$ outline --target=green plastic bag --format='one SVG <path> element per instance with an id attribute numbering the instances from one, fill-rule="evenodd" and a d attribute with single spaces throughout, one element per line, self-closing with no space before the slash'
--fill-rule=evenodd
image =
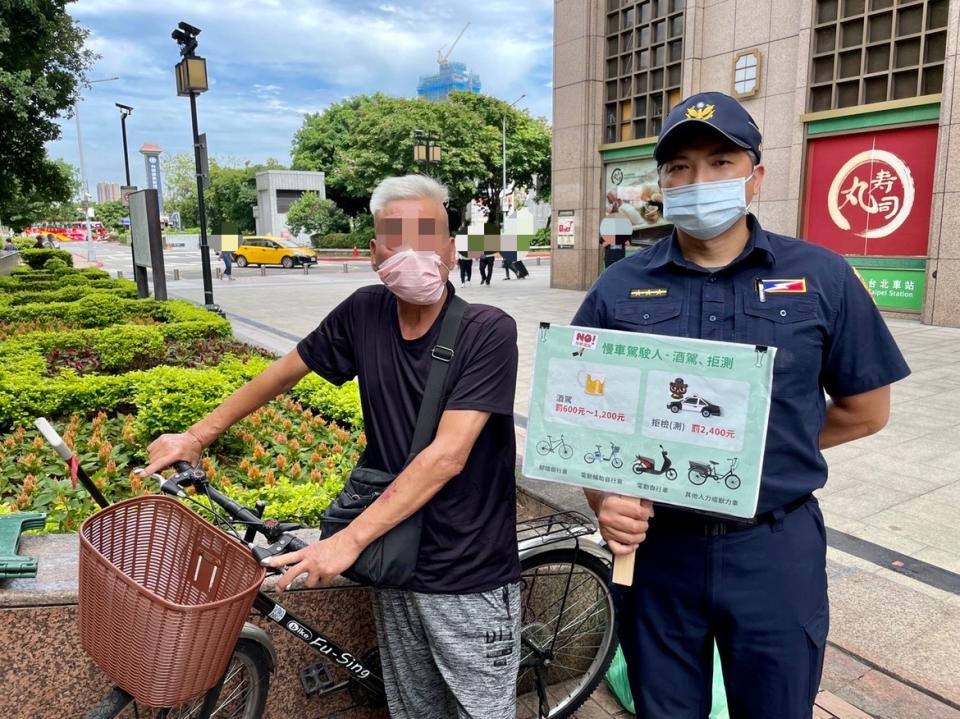
<path id="1" fill-rule="evenodd" d="M 622 650 L 619 645 L 605 677 L 606 683 L 622 707 L 631 713 L 635 713 L 635 706 L 628 680 L 626 664 Z M 726 698 L 720 661 L 716 645 L 714 651 L 714 666 L 712 688 L 712 705 L 710 719 L 729 719 L 729 715 Z"/>

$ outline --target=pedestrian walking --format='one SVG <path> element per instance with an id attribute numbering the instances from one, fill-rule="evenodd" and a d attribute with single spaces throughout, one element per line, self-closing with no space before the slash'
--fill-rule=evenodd
<path id="1" fill-rule="evenodd" d="M 422 527 L 411 577 L 399 588 L 373 588 L 372 600 L 390 716 L 396 719 L 446 718 L 515 719 L 516 686 L 520 657 L 520 574 L 516 530 L 514 399 L 518 358 L 516 322 L 499 308 L 463 302 L 448 279 L 457 253 L 447 228 L 447 189 L 428 176 L 410 175 L 382 180 L 371 196 L 370 209 L 376 223 L 370 258 L 382 284 L 360 288 L 326 316 L 320 325 L 287 354 L 182 434 L 163 435 L 150 445 L 146 476 L 181 460 L 197 464 L 203 451 L 234 424 L 312 372 L 338 385 L 357 377 L 367 443 L 361 462 L 362 470 L 395 477 L 348 526 L 302 550 L 264 561 L 272 566 L 291 565 L 276 585 L 282 592 L 299 575 L 307 574 L 307 587 L 325 583 L 354 566 L 364 549 L 412 516 L 419 515 Z M 422 403 L 440 406 L 424 425 L 418 414 Z M 444 367 L 446 380 L 433 383 L 435 367 Z M 422 435 L 425 449 L 409 452 Z"/>
<path id="2" fill-rule="evenodd" d="M 501 251 L 502 265 L 506 275 L 505 280 L 511 280 L 510 274 L 517 259 L 518 253 L 515 251 Z M 515 269 L 513 274 L 517 275 Z"/>
<path id="3" fill-rule="evenodd" d="M 633 585 L 618 591 L 618 626 L 638 718 L 703 719 L 709 706 L 714 640 L 721 656 L 730 716 L 745 718 L 809 719 L 820 680 L 829 621 L 824 520 L 813 492 L 827 482 L 827 465 L 820 450 L 876 433 L 888 422 L 891 385 L 910 371 L 865 286 L 844 258 L 818 245 L 765 231 L 748 211 L 762 184 L 761 133 L 748 112 L 732 97 L 714 92 L 695 95 L 679 103 L 666 118 L 654 151 L 664 203 L 664 218 L 675 226 L 672 235 L 605 270 L 590 290 L 572 322 L 576 325 L 776 347 L 772 392 L 757 516 L 749 520 L 722 519 L 614 494 L 586 491 L 608 545 L 616 555 L 636 551 Z"/>
<path id="4" fill-rule="evenodd" d="M 481 278 L 481 285 L 485 284 L 489 286 L 491 282 L 496 253 L 491 251 L 487 252 L 485 251 L 479 260 L 479 267 Z"/>
<path id="5" fill-rule="evenodd" d="M 221 253 L 221 258 L 224 264 L 224 270 L 221 279 L 225 278 L 230 281 L 234 281 L 235 279 L 232 275 L 232 252 L 228 250 L 223 250 Z"/>
<path id="6" fill-rule="evenodd" d="M 458 263 L 460 275 L 461 287 L 471 284 L 472 275 L 473 261 L 466 251 L 458 253 Z"/>

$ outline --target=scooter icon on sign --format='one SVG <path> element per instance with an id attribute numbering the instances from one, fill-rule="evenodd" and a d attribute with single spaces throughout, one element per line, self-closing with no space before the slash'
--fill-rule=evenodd
<path id="1" fill-rule="evenodd" d="M 632 467 L 634 473 L 641 474 L 665 475 L 668 480 L 675 480 L 677 477 L 677 471 L 672 467 L 672 463 L 668 455 L 668 451 L 661 445 L 659 444 L 662 456 L 662 463 L 660 468 L 656 469 L 654 460 L 650 458 L 637 454 L 636 459 Z"/>

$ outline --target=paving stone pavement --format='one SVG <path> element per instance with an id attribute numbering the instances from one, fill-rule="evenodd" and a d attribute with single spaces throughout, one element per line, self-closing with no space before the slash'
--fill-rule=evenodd
<path id="1" fill-rule="evenodd" d="M 913 371 L 910 377 L 894 386 L 891 421 L 880 434 L 825 451 L 831 474 L 826 487 L 817 493 L 829 528 L 865 547 L 889 551 L 865 558 L 832 546 L 828 551 L 832 619 L 830 641 L 843 650 L 829 653 L 823 687 L 877 717 L 960 718 L 960 600 L 956 574 L 960 573 L 960 532 L 956 531 L 960 504 L 960 380 L 960 331 L 898 319 L 887 322 Z M 263 277 L 256 268 L 235 269 L 236 283 L 214 282 L 215 299 L 229 315 L 239 336 L 285 353 L 354 288 L 377 281 L 368 264 L 350 263 L 348 273 L 333 263 L 309 274 L 272 268 Z M 527 261 L 531 273 L 527 279 L 505 281 L 499 266 L 490 287 L 478 283 L 456 290 L 469 301 L 499 306 L 517 319 L 520 356 L 516 414 L 526 416 L 534 343 L 539 322 L 569 323 L 584 293 L 549 288 L 549 262 Z M 203 295 L 198 271 L 185 268 L 179 281 L 167 281 L 170 294 L 201 302 Z M 96 252 L 106 268 L 129 273 L 129 248 L 100 244 Z M 851 669 L 840 660 L 849 653 L 861 660 L 861 675 L 830 684 L 831 666 Z M 603 708 L 599 692 L 582 716 L 613 716 L 614 707 Z M 925 570 L 942 570 L 940 582 L 922 581 Z M 576 502 L 576 493 L 566 492 L 564 501 Z"/>

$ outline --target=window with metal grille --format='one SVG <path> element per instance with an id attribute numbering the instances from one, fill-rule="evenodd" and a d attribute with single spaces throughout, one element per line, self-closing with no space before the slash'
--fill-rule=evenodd
<path id="1" fill-rule="evenodd" d="M 607 0 L 604 142 L 611 143 L 658 135 L 666 113 L 681 100 L 681 91 L 685 0 Z"/>
<path id="2" fill-rule="evenodd" d="M 815 0 L 811 55 L 809 110 L 820 111 L 939 93 L 942 89 L 948 18 L 948 0 Z"/>

